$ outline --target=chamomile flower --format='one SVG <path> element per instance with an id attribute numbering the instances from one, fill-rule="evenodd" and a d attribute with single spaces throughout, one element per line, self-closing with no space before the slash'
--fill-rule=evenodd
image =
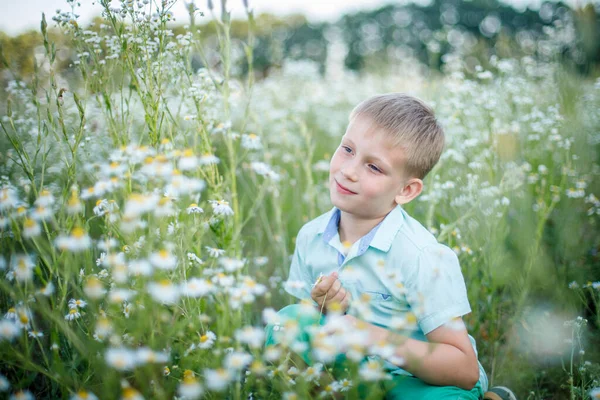
<path id="1" fill-rule="evenodd" d="M 224 390 L 229 384 L 233 378 L 232 372 L 222 368 L 217 369 L 205 369 L 204 374 L 206 384 L 209 390 L 220 392 Z"/>
<path id="2" fill-rule="evenodd" d="M 8 398 L 11 400 L 34 400 L 35 398 L 31 392 L 27 390 L 22 390 L 13 394 Z"/>
<path id="3" fill-rule="evenodd" d="M 248 149 L 257 150 L 262 148 L 262 144 L 260 138 L 260 137 L 253 133 L 249 133 L 251 134 L 243 134 L 241 140 L 241 144 L 243 148 Z"/>
<path id="4" fill-rule="evenodd" d="M 19 201 L 16 191 L 11 187 L 5 186 L 0 189 L 0 211 L 11 209 L 16 207 Z"/>
<path id="5" fill-rule="evenodd" d="M 68 213 L 72 215 L 77 214 L 83 211 L 83 205 L 76 190 L 72 190 L 71 195 L 68 201 L 67 202 L 67 206 L 66 208 Z"/>
<path id="6" fill-rule="evenodd" d="M 237 340 L 241 343 L 248 344 L 252 348 L 258 348 L 262 346 L 264 342 L 264 330 L 254 327 L 249 326 L 242 329 L 236 331 L 235 336 Z"/>
<path id="7" fill-rule="evenodd" d="M 193 203 L 189 205 L 186 210 L 187 214 L 199 214 L 204 212 L 204 210 L 195 203 Z"/>
<path id="8" fill-rule="evenodd" d="M 168 279 L 164 279 L 157 282 L 152 282 L 148 283 L 147 288 L 148 292 L 152 297 L 156 301 L 165 304 L 174 304 L 179 300 L 180 292 L 178 286 L 174 284 Z"/>
<path id="9" fill-rule="evenodd" d="M 71 396 L 70 400 L 98 400 L 98 398 L 94 393 L 81 389 L 76 393 L 75 393 Z"/>
<path id="10" fill-rule="evenodd" d="M 225 254 L 225 250 L 216 248 L 208 247 L 210 246 L 205 246 L 205 248 L 211 257 L 217 258 Z"/>
<path id="11" fill-rule="evenodd" d="M 156 267 L 160 269 L 167 270 L 173 270 L 177 265 L 177 257 L 172 254 L 167 249 L 163 249 L 154 253 L 149 257 L 150 262 Z"/>
<path id="12" fill-rule="evenodd" d="M 184 373 L 184 377 L 178 388 L 178 394 L 186 399 L 196 399 L 200 398 L 203 394 L 204 390 L 203 386 L 199 383 L 198 379 L 194 376 L 193 372 L 187 369 Z"/>
<path id="13" fill-rule="evenodd" d="M 97 321 L 95 326 L 94 337 L 96 340 L 101 341 L 105 340 L 113 331 L 113 327 L 109 320 L 105 317 L 100 317 Z"/>
<path id="14" fill-rule="evenodd" d="M 0 392 L 6 392 L 10 388 L 10 384 L 6 377 L 4 375 L 0 374 Z"/>
<path id="15" fill-rule="evenodd" d="M 136 354 L 138 364 L 159 363 L 163 364 L 168 362 L 169 358 L 169 354 L 165 352 L 158 352 L 146 347 L 142 347 L 137 349 Z"/>
<path id="16" fill-rule="evenodd" d="M 68 314 L 66 314 L 64 318 L 68 321 L 72 321 L 81 317 L 81 315 L 78 310 L 77 308 L 73 308 L 69 310 Z"/>
<path id="17" fill-rule="evenodd" d="M 217 215 L 229 216 L 233 215 L 233 211 L 229 205 L 229 202 L 222 200 L 214 201 L 216 200 L 209 200 L 210 204 L 212 205 L 214 214 Z"/>
<path id="18" fill-rule="evenodd" d="M 129 289 L 119 288 L 113 288 L 109 293 L 109 301 L 112 303 L 121 303 L 127 301 L 128 301 L 137 293 L 134 291 Z"/>
<path id="19" fill-rule="evenodd" d="M 16 254 L 11 257 L 11 269 L 14 273 L 15 279 L 19 282 L 25 282 L 30 281 L 33 277 L 33 270 L 35 266 L 32 256 L 24 254 Z"/>
<path id="20" fill-rule="evenodd" d="M 69 308 L 71 309 L 84 308 L 87 306 L 87 302 L 81 299 L 70 299 L 68 303 Z"/>
<path id="21" fill-rule="evenodd" d="M 135 389 L 131 387 L 125 387 L 126 388 L 123 388 L 121 400 L 144 400 L 144 397 Z"/>
<path id="22" fill-rule="evenodd" d="M 208 331 L 203 335 L 201 336 L 199 342 L 198 347 L 201 349 L 207 349 L 211 348 L 214 344 L 216 340 L 216 336 L 212 331 Z"/>
<path id="23" fill-rule="evenodd" d="M 244 262 L 243 260 L 235 259 L 227 257 L 224 257 L 219 260 L 219 262 L 227 272 L 233 272 L 239 270 L 244 267 Z"/>
<path id="24" fill-rule="evenodd" d="M 28 336 L 32 338 L 40 338 L 44 336 L 44 333 L 36 330 L 32 330 L 28 332 Z"/>
<path id="25" fill-rule="evenodd" d="M 38 291 L 38 293 L 44 296 L 49 296 L 53 294 L 54 292 L 54 285 L 52 282 L 48 282 L 47 284 Z"/>
<path id="26" fill-rule="evenodd" d="M 88 249 L 91 245 L 91 239 L 84 230 L 80 227 L 76 227 L 72 230 L 70 235 L 61 235 L 56 238 L 55 243 L 58 248 L 64 251 L 67 250 L 74 252 L 82 251 Z"/>
<path id="27" fill-rule="evenodd" d="M 205 296 L 214 292 L 215 287 L 213 283 L 207 280 L 196 278 L 192 278 L 181 284 L 181 295 L 189 297 L 196 298 Z"/>
<path id="28" fill-rule="evenodd" d="M 188 171 L 193 170 L 199 166 L 198 158 L 194 154 L 192 149 L 185 149 L 181 157 L 178 162 L 178 169 L 184 171 Z"/>
<path id="29" fill-rule="evenodd" d="M 218 164 L 221 160 L 213 154 L 207 153 L 206 153 L 201 156 L 199 160 L 199 164 L 203 166 L 205 165 Z"/>
<path id="30" fill-rule="evenodd" d="M 0 341 L 5 340 L 11 341 L 15 338 L 21 333 L 21 329 L 14 321 L 6 319 L 2 319 L 4 320 L 0 320 Z"/>
<path id="31" fill-rule="evenodd" d="M 104 286 L 100 280 L 93 276 L 88 278 L 85 284 L 83 289 L 86 296 L 92 299 L 98 299 L 102 297 L 106 294 L 106 290 Z"/>
<path id="32" fill-rule="evenodd" d="M 389 378 L 383 369 L 381 364 L 374 360 L 370 360 L 360 365 L 359 374 L 364 381 L 377 381 L 387 379 Z"/>
<path id="33" fill-rule="evenodd" d="M 225 357 L 224 364 L 227 370 L 242 370 L 250 364 L 252 360 L 252 356 L 246 352 L 240 351 L 233 351 L 235 352 L 228 353 Z"/>
<path id="34" fill-rule="evenodd" d="M 141 259 L 137 260 L 133 260 L 129 262 L 128 267 L 128 271 L 130 275 L 135 276 L 149 276 L 153 273 L 153 268 L 151 264 L 146 260 Z"/>
<path id="35" fill-rule="evenodd" d="M 32 318 L 32 314 L 30 310 L 26 307 L 22 306 L 18 306 L 16 311 L 17 315 L 15 319 L 14 320 L 19 328 L 24 328 L 26 329 L 30 327 Z"/>
<path id="36" fill-rule="evenodd" d="M 38 222 L 33 219 L 29 218 L 26 218 L 23 224 L 23 229 L 22 233 L 23 237 L 28 238 L 36 237 L 40 235 L 41 233 L 41 226 Z"/>
<path id="37" fill-rule="evenodd" d="M 201 259 L 195 254 L 191 252 L 188 252 L 187 255 L 189 261 L 194 261 L 200 265 L 203 265 L 204 263 L 205 262 Z"/>
<path id="38" fill-rule="evenodd" d="M 131 370 L 135 368 L 137 364 L 137 360 L 136 353 L 130 349 L 124 348 L 109 348 L 105 354 L 105 360 L 108 365 L 120 371 L 124 371 Z"/>

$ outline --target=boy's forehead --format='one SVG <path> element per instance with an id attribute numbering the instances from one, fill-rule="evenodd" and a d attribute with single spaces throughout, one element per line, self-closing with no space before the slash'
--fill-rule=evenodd
<path id="1" fill-rule="evenodd" d="M 395 147 L 392 136 L 389 132 L 381 127 L 371 119 L 365 116 L 356 116 L 349 124 L 343 137 L 350 140 L 363 138 L 374 139 L 380 139 L 385 144 L 386 148 Z"/>

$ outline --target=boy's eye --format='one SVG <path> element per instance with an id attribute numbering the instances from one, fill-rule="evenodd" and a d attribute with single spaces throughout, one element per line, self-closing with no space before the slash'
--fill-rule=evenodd
<path id="1" fill-rule="evenodd" d="M 342 148 L 345 152 L 350 153 L 352 152 L 352 149 L 347 146 L 342 146 Z"/>
<path id="2" fill-rule="evenodd" d="M 372 164 L 369 164 L 368 167 L 372 170 L 376 172 L 381 172 L 381 170 L 379 168 Z"/>

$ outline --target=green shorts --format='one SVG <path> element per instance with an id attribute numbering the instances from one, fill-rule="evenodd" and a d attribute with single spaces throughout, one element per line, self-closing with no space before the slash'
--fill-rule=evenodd
<path id="1" fill-rule="evenodd" d="M 474 388 L 470 390 L 466 390 L 453 386 L 441 386 L 429 385 L 420 379 L 413 376 L 403 375 L 389 374 L 391 379 L 382 381 L 383 387 L 386 394 L 386 399 L 427 400 L 441 400 L 445 399 L 462 400 L 480 400 L 483 396 L 483 392 L 479 381 Z M 325 321 L 325 317 L 321 315 L 317 317 L 304 315 L 299 312 L 301 306 L 297 304 L 292 304 L 281 309 L 278 314 L 283 320 L 292 319 L 297 321 L 300 329 L 300 336 L 297 340 L 310 344 L 310 338 L 306 328 L 316 324 L 323 325 Z M 265 346 L 278 344 L 275 333 L 282 329 L 282 325 L 267 325 L 265 329 L 266 337 Z M 305 351 L 299 354 L 308 365 L 312 365 L 311 351 L 309 346 Z M 341 355 L 336 362 L 342 361 L 345 357 Z"/>

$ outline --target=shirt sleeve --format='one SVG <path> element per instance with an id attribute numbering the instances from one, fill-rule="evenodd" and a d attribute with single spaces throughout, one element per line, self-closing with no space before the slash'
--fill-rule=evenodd
<path id="1" fill-rule="evenodd" d="M 311 299 L 310 290 L 311 292 L 312 277 L 308 268 L 304 261 L 304 250 L 306 247 L 306 239 L 300 230 L 296 239 L 295 249 L 293 254 L 288 278 L 284 285 L 284 289 L 291 295 L 300 299 Z"/>
<path id="2" fill-rule="evenodd" d="M 452 319 L 470 313 L 471 309 L 468 300 L 465 283 L 457 256 L 448 246 L 437 243 L 425 247 L 420 252 L 411 277 L 406 281 L 407 299 L 423 334 L 427 334 Z"/>

